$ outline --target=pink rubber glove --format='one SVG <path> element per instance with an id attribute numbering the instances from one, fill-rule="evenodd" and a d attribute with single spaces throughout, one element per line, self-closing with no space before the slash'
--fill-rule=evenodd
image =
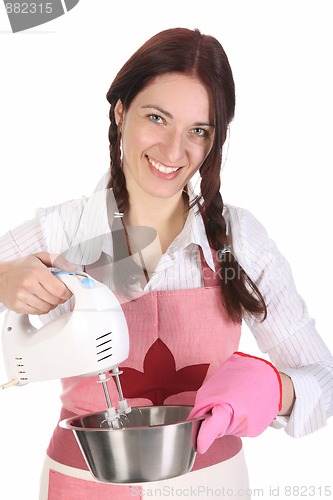
<path id="1" fill-rule="evenodd" d="M 233 435 L 241 437 L 258 435 L 266 429 L 276 417 L 281 408 L 282 402 L 282 384 L 280 376 L 275 367 L 266 360 L 235 351 L 223 364 L 215 374 L 205 381 L 197 393 L 194 407 L 188 418 L 207 416 L 202 423 L 197 438 L 196 447 L 198 453 L 205 453 L 217 437 L 225 435 Z"/>

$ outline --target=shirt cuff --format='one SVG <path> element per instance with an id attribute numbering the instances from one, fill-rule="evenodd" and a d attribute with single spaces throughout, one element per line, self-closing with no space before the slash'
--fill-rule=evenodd
<path id="1" fill-rule="evenodd" d="M 271 426 L 278 429 L 283 428 L 286 433 L 292 437 L 301 437 L 310 434 L 327 425 L 327 419 L 325 406 L 321 389 L 311 372 L 313 368 L 312 365 L 298 369 L 282 369 L 281 371 L 290 377 L 293 383 L 295 392 L 295 401 L 293 409 L 290 416 L 278 416 Z"/>

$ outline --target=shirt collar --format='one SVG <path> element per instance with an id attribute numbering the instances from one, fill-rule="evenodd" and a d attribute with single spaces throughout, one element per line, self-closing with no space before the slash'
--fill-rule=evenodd
<path id="1" fill-rule="evenodd" d="M 198 209 L 196 204 L 189 211 L 184 227 L 180 234 L 175 239 L 171 246 L 169 248 L 170 251 L 178 251 L 183 249 L 192 244 L 196 245 L 201 247 L 205 261 L 210 268 L 215 272 L 215 266 L 211 248 L 209 244 L 202 216 Z M 189 202 L 191 203 L 194 199 L 196 195 L 191 184 L 189 184 L 188 187 Z"/>
<path id="2" fill-rule="evenodd" d="M 103 252 L 108 255 L 112 255 L 112 242 L 107 211 L 107 187 L 109 180 L 109 173 L 107 172 L 100 180 L 91 196 L 87 200 L 81 218 L 78 230 L 74 236 L 71 246 L 66 254 L 66 258 L 71 262 L 75 264 L 88 265 L 97 262 Z M 181 232 L 176 238 L 169 248 L 167 252 L 174 252 L 184 250 L 189 244 L 194 244 L 201 247 L 207 265 L 215 272 L 215 266 L 211 248 L 210 248 L 202 217 L 195 204 L 189 211 L 185 224 Z M 193 201 L 196 195 L 191 184 L 188 185 L 189 202 Z"/>
<path id="3" fill-rule="evenodd" d="M 103 252 L 111 256 L 112 248 L 111 237 L 107 211 L 107 188 L 109 177 L 108 172 L 102 178 L 89 198 L 86 199 L 86 203 L 80 219 L 80 222 L 77 230 L 71 241 L 71 245 L 69 249 L 66 253 L 66 258 L 74 264 L 87 265 L 97 262 Z"/>

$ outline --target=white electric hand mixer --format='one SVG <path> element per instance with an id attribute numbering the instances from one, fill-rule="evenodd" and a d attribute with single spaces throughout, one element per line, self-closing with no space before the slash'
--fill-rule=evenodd
<path id="1" fill-rule="evenodd" d="M 28 315 L 7 311 L 4 321 L 2 338 L 5 366 L 10 382 L 1 386 L 22 385 L 32 382 L 58 379 L 77 376 L 87 376 L 98 375 L 98 381 L 102 384 L 107 405 L 105 424 L 112 429 L 124 426 L 120 417 L 132 411 L 123 395 L 119 378 L 121 372 L 118 367 L 129 355 L 129 337 L 126 319 L 119 302 L 112 291 L 105 285 L 95 280 L 85 273 L 67 273 L 59 271 L 54 273 L 68 288 L 73 294 L 75 300 L 74 309 L 39 328 L 32 326 Z M 109 371 L 114 376 L 119 396 L 118 410 L 112 404 L 107 385 Z"/>

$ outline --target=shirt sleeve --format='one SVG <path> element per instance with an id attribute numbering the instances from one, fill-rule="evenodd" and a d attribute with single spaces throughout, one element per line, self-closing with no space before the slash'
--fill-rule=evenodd
<path id="1" fill-rule="evenodd" d="M 284 429 L 286 433 L 294 437 L 300 437 L 314 432 L 327 424 L 327 420 L 333 413 L 333 358 L 328 348 L 316 330 L 314 320 L 310 318 L 305 303 L 297 291 L 289 264 L 279 251 L 274 241 L 270 239 L 261 223 L 250 213 L 243 209 L 230 208 L 229 213 L 232 236 L 233 250 L 238 261 L 263 294 L 267 308 L 267 318 L 263 321 L 247 314 L 244 319 L 255 338 L 261 351 L 266 354 L 279 371 L 287 374 L 293 381 L 296 398 L 292 413 L 289 417 L 278 417 L 271 426 Z"/>
<path id="2" fill-rule="evenodd" d="M 58 255 L 67 251 L 76 233 L 85 201 L 82 199 L 50 207 L 37 209 L 35 218 L 24 223 L 9 231 L 0 238 L 0 262 L 8 261 L 39 252 L 47 252 Z M 0 302 L 0 313 L 6 309 Z"/>
<path id="3" fill-rule="evenodd" d="M 43 228 L 43 222 L 36 217 L 35 219 L 28 221 L 9 231 L 0 238 L 0 262 L 13 260 L 31 254 L 39 252 L 46 251 L 46 243 Z M 0 312 L 4 311 L 5 307 L 0 302 Z"/>

